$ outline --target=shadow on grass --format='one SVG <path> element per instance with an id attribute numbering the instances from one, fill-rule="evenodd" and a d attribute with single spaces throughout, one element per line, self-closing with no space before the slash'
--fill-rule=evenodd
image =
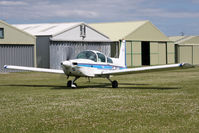
<path id="1" fill-rule="evenodd" d="M 135 85 L 134 83 L 135 87 L 122 85 L 123 84 L 119 84 L 118 88 L 111 88 L 113 87 L 109 84 L 103 84 L 101 85 L 94 85 L 90 86 L 92 85 L 88 86 L 78 86 L 78 89 L 85 88 L 101 88 L 116 89 L 138 89 L 142 90 L 140 89 L 145 90 L 146 89 L 151 90 L 149 89 L 154 90 L 152 89 L 161 90 L 166 90 L 181 89 L 178 87 L 163 87 L 155 86 L 157 87 L 151 86 L 138 86 L 138 84 Z M 121 85 L 123 86 L 120 86 Z"/>
<path id="2" fill-rule="evenodd" d="M 78 88 L 104 88 L 119 89 L 149 89 L 164 90 L 177 89 L 181 89 L 178 87 L 164 87 L 160 86 L 162 87 L 158 86 L 154 87 L 155 86 L 150 86 L 150 84 L 142 84 L 126 83 L 122 82 L 124 83 L 117 83 L 119 84 L 118 87 L 119 88 L 112 88 L 112 87 L 111 83 L 106 83 L 92 82 L 93 83 L 87 86 L 78 86 Z"/>
<path id="3" fill-rule="evenodd" d="M 149 86 L 149 84 L 140 84 L 124 83 L 119 83 L 119 87 L 117 88 L 112 88 L 111 84 L 109 83 L 93 83 L 92 81 L 92 84 L 80 85 L 76 88 L 74 89 L 79 89 L 90 88 L 101 88 L 118 89 L 150 89 L 163 90 L 180 89 L 179 87 L 166 87 L 154 86 L 156 87 L 152 86 Z M 55 85 L 30 85 L 14 84 L 11 84 L 7 85 L 0 85 L 1 86 L 5 86 L 22 87 L 36 87 L 40 88 L 45 87 L 47 88 L 59 90 L 64 89 L 73 89 L 75 88 L 70 88 L 70 87 Z"/>
<path id="4" fill-rule="evenodd" d="M 20 87 L 34 87 L 38 88 L 36 87 L 40 88 L 44 87 L 45 88 L 58 89 L 72 89 L 70 88 L 69 88 L 63 85 L 64 86 L 54 85 L 30 85 L 16 84 L 11 84 L 7 85 L 0 85 L 1 86 L 7 86 Z"/>

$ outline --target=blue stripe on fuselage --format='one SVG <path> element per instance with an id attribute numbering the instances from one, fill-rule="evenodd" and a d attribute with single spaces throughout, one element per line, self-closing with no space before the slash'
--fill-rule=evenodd
<path id="1" fill-rule="evenodd" d="M 90 64 L 78 63 L 78 66 L 81 67 L 88 67 L 100 69 L 108 69 L 112 70 L 113 69 L 119 69 L 117 68 L 122 69 L 126 69 L 126 67 L 123 67 L 110 65 L 96 64 Z"/>

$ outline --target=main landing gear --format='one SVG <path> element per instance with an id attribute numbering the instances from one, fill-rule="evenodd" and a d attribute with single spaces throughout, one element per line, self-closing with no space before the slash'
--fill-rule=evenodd
<path id="1" fill-rule="evenodd" d="M 77 84 L 75 82 L 76 80 L 80 78 L 81 77 L 75 77 L 75 79 L 73 80 L 69 80 L 67 83 L 67 87 L 76 88 L 77 88 Z M 112 88 L 118 88 L 118 82 L 116 80 L 112 81 L 108 76 L 107 79 L 111 82 L 112 86 Z"/>
<path id="2" fill-rule="evenodd" d="M 118 88 L 118 83 L 115 79 L 113 82 L 110 78 L 106 78 L 112 83 L 112 88 Z"/>
<path id="3" fill-rule="evenodd" d="M 77 88 L 77 84 L 75 82 L 76 80 L 80 78 L 81 77 L 75 77 L 75 79 L 73 80 L 69 80 L 67 83 L 67 87 L 76 88 Z"/>

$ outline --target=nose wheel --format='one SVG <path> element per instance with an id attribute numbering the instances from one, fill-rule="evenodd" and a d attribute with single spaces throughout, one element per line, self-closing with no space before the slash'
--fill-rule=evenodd
<path id="1" fill-rule="evenodd" d="M 75 77 L 75 79 L 73 80 L 69 80 L 67 83 L 67 87 L 76 88 L 77 88 L 77 84 L 75 82 L 76 80 L 80 78 L 81 77 Z"/>
<path id="2" fill-rule="evenodd" d="M 106 78 L 111 82 L 112 86 L 112 88 L 118 88 L 118 83 L 115 79 L 113 82 L 110 78 Z"/>
<path id="3" fill-rule="evenodd" d="M 112 88 L 118 88 L 118 83 L 115 79 L 113 82 L 112 80 Z"/>

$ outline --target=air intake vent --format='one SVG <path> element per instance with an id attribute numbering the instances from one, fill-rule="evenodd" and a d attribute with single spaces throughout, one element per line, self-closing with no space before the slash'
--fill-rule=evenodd
<path id="1" fill-rule="evenodd" d="M 74 65 L 78 65 L 78 63 L 76 62 L 71 63 Z"/>
<path id="2" fill-rule="evenodd" d="M 82 37 L 82 41 L 86 36 L 86 26 L 84 25 L 80 25 L 80 37 Z"/>

